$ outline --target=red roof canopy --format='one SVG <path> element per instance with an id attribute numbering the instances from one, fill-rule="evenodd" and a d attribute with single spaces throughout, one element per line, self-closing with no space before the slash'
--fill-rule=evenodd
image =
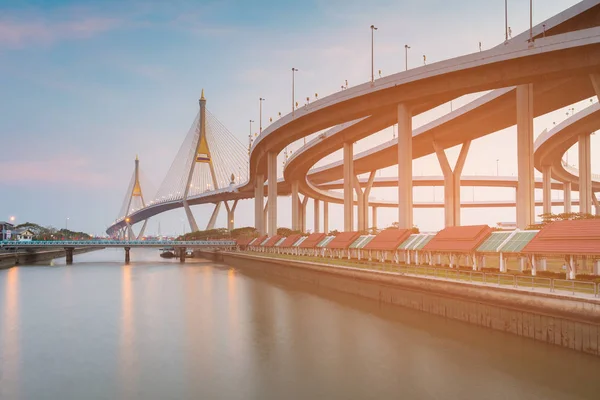
<path id="1" fill-rule="evenodd" d="M 346 249 L 360 236 L 360 232 L 342 232 L 337 235 L 331 242 L 327 244 L 326 248 L 333 249 Z"/>
<path id="2" fill-rule="evenodd" d="M 268 236 L 266 235 L 262 236 L 259 236 L 256 241 L 251 245 L 255 246 L 260 246 L 262 242 L 268 238 Z"/>
<path id="3" fill-rule="evenodd" d="M 462 226 L 448 227 L 442 230 L 428 243 L 423 248 L 424 251 L 440 251 L 463 252 L 474 252 L 477 247 L 491 234 L 492 230 L 488 225 L 475 225 L 473 226 Z"/>
<path id="4" fill-rule="evenodd" d="M 395 250 L 411 235 L 412 231 L 408 229 L 386 229 L 381 232 L 366 245 L 363 249 L 368 250 Z"/>
<path id="5" fill-rule="evenodd" d="M 299 246 L 299 248 L 313 248 L 325 237 L 325 233 L 313 233 L 308 236 Z"/>
<path id="6" fill-rule="evenodd" d="M 271 236 L 264 245 L 264 247 L 272 247 L 283 237 L 280 235 L 273 235 L 275 236 Z"/>
<path id="7" fill-rule="evenodd" d="M 303 236 L 299 234 L 294 234 L 289 236 L 278 246 L 281 247 L 292 247 L 293 244 Z"/>
<path id="8" fill-rule="evenodd" d="M 522 252 L 527 253 L 532 253 L 582 255 L 600 255 L 600 219 L 591 219 L 587 220 L 573 220 L 557 221 L 544 226 L 538 234 L 523 248 Z"/>
<path id="9" fill-rule="evenodd" d="M 237 239 L 236 240 L 237 245 L 242 246 L 246 246 L 255 238 L 253 237 L 241 237 Z"/>

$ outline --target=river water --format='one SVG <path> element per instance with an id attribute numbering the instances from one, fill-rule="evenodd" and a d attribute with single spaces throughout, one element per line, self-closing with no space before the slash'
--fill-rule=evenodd
<path id="1" fill-rule="evenodd" d="M 75 256 L 75 265 L 66 267 L 61 259 L 53 266 L 26 266 L 0 271 L 0 399 L 566 399 L 600 399 L 600 358 L 457 322 L 295 282 L 268 278 L 207 261 L 189 260 L 183 265 L 158 258 L 158 252 L 147 250 L 132 251 L 132 265 L 123 266 L 123 250 L 107 250 Z"/>

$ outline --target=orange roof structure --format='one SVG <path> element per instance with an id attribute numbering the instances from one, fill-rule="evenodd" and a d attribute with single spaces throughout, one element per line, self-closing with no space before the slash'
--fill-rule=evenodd
<path id="1" fill-rule="evenodd" d="M 283 237 L 280 235 L 273 235 L 275 236 L 271 236 L 264 245 L 264 247 L 274 247 L 274 245 Z"/>
<path id="2" fill-rule="evenodd" d="M 474 252 L 485 239 L 491 234 L 492 230 L 488 225 L 475 225 L 473 226 L 462 226 L 448 227 L 442 230 L 428 243 L 423 248 L 424 251 L 438 251 L 462 253 L 469 253 Z"/>
<path id="3" fill-rule="evenodd" d="M 544 226 L 541 230 L 522 250 L 523 253 L 550 254 L 581 255 L 600 255 L 600 219 L 589 219 L 587 220 L 566 220 L 553 222 Z"/>
<path id="4" fill-rule="evenodd" d="M 388 251 L 395 250 L 412 234 L 411 230 L 407 229 L 386 229 L 381 232 L 366 245 L 363 249 L 368 250 L 377 250 Z"/>
<path id="5" fill-rule="evenodd" d="M 330 242 L 326 246 L 326 248 L 331 249 L 346 249 L 360 236 L 360 232 L 341 232 Z"/>
<path id="6" fill-rule="evenodd" d="M 303 236 L 299 234 L 293 234 L 289 236 L 277 247 L 292 247 L 295 242 Z"/>
<path id="7" fill-rule="evenodd" d="M 254 246 L 260 246 L 262 242 L 263 242 L 269 237 L 266 235 L 262 236 L 260 236 L 251 244 Z"/>
<path id="8" fill-rule="evenodd" d="M 299 246 L 299 248 L 315 248 L 318 243 L 325 237 L 325 233 L 313 233 L 308 236 Z"/>
<path id="9" fill-rule="evenodd" d="M 242 246 L 246 246 L 255 238 L 253 237 L 241 237 L 237 239 L 236 240 L 237 245 Z"/>

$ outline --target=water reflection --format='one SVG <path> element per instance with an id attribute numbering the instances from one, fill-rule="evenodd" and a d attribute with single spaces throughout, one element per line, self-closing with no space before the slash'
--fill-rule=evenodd
<path id="1" fill-rule="evenodd" d="M 137 368 L 135 349 L 135 330 L 133 314 L 134 298 L 132 279 L 132 267 L 129 265 L 124 265 L 121 270 L 121 326 L 119 340 L 119 350 L 118 367 L 121 397 L 125 399 L 133 398 L 137 384 L 136 380 Z"/>
<path id="2" fill-rule="evenodd" d="M 0 349 L 0 398 L 19 398 L 19 390 L 21 359 L 21 352 L 19 340 L 19 327 L 20 323 L 19 306 L 19 268 L 13 267 L 6 271 L 0 271 L 0 276 L 4 275 L 4 292 L 1 323 L 2 323 Z"/>

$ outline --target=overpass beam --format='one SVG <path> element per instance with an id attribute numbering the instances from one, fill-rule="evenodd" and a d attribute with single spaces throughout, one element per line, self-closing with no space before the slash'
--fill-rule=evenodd
<path id="1" fill-rule="evenodd" d="M 299 182 L 294 180 L 291 184 L 291 194 L 292 216 L 292 230 L 296 231 L 299 230 L 299 210 L 300 206 L 299 199 Z"/>
<path id="2" fill-rule="evenodd" d="M 516 95 L 517 117 L 517 142 L 518 170 L 517 211 L 517 229 L 524 229 L 533 224 L 534 220 L 534 185 L 533 130 L 533 84 L 525 84 L 517 86 Z"/>
<path id="3" fill-rule="evenodd" d="M 221 202 L 217 202 L 216 204 L 215 202 L 215 207 L 208 222 L 207 227 L 206 229 L 209 230 L 214 229 L 218 215 L 220 210 Z"/>
<path id="4" fill-rule="evenodd" d="M 563 189 L 564 193 L 563 198 L 564 196 L 564 213 L 571 213 L 571 202 L 571 196 L 572 188 L 571 190 L 572 185 L 571 182 L 564 182 L 564 187 Z"/>
<path id="5" fill-rule="evenodd" d="M 273 236 L 277 234 L 277 152 L 270 152 L 267 154 L 268 174 L 268 202 L 269 206 L 268 211 L 268 227 L 267 232 L 269 236 Z"/>
<path id="6" fill-rule="evenodd" d="M 230 206 L 227 201 L 224 201 L 227 213 L 227 228 L 230 233 L 234 228 L 234 214 L 238 203 L 238 199 L 234 200 L 232 205 Z"/>
<path id="7" fill-rule="evenodd" d="M 319 200 L 315 198 L 314 200 L 313 198 L 314 221 L 313 232 L 316 233 L 320 233 L 320 204 Z"/>
<path id="8" fill-rule="evenodd" d="M 398 145 L 397 149 L 398 153 L 398 218 L 399 228 L 404 229 L 411 229 L 413 226 L 413 194 L 412 181 L 413 177 L 412 166 L 412 115 L 411 111 L 406 104 L 399 104 L 397 108 L 398 136 Z"/>
<path id="9" fill-rule="evenodd" d="M 549 214 L 552 212 L 551 185 L 551 165 L 546 165 L 542 167 L 543 179 L 543 214 Z"/>
<path id="10" fill-rule="evenodd" d="M 463 142 L 459 156 L 455 165 L 454 169 L 450 166 L 445 150 L 434 141 L 433 145 L 444 176 L 444 197 L 445 223 L 445 227 L 460 226 L 460 217 L 461 207 L 460 190 L 461 186 L 460 183 L 462 172 L 470 146 L 471 141 Z"/>
<path id="11" fill-rule="evenodd" d="M 580 213 L 591 214 L 591 203 L 593 194 L 592 190 L 591 169 L 590 133 L 584 133 L 579 136 L 578 146 L 579 156 L 579 200 L 580 204 L 579 207 Z"/>
<path id="12" fill-rule="evenodd" d="M 256 178 L 254 199 L 255 203 L 255 228 L 261 236 L 265 234 L 264 223 L 264 175 L 260 174 Z"/>
<path id="13" fill-rule="evenodd" d="M 354 223 L 353 218 L 353 182 L 355 178 L 353 164 L 353 143 L 344 143 L 343 148 L 343 167 L 344 189 L 343 188 L 344 196 L 344 231 L 348 232 L 353 230 Z"/>
<path id="14" fill-rule="evenodd" d="M 328 217 L 329 211 L 328 204 L 329 203 L 324 201 L 323 206 L 323 232 L 328 235 L 329 231 Z"/>

